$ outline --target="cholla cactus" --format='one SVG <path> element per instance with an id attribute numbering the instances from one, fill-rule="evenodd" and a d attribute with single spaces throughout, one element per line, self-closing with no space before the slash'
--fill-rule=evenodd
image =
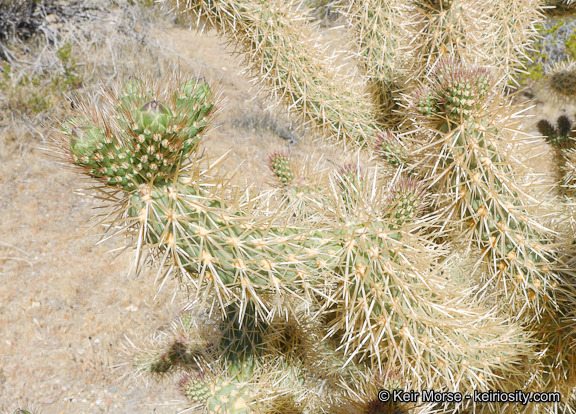
<path id="1" fill-rule="evenodd" d="M 105 218 L 141 252 L 147 252 L 168 274 L 174 274 L 208 312 L 206 330 L 197 313 L 182 311 L 169 334 L 135 353 L 134 368 L 148 374 L 180 373 L 179 389 L 190 403 L 208 413 L 374 413 L 491 411 L 496 412 L 569 412 L 576 381 L 576 297 L 570 260 L 564 258 L 569 246 L 538 218 L 538 201 L 522 186 L 522 169 L 512 146 L 514 123 L 505 89 L 541 11 L 531 0 L 478 2 L 470 0 L 396 2 L 352 1 L 347 13 L 363 79 L 341 76 L 312 41 L 311 28 L 281 1 L 204 0 L 172 1 L 168 3 L 219 29 L 245 55 L 251 71 L 272 93 L 331 140 L 372 152 L 368 164 L 347 163 L 323 183 L 311 183 L 285 152 L 273 152 L 267 161 L 286 202 L 274 203 L 253 198 L 213 172 L 215 168 L 197 154 L 217 107 L 216 95 L 206 79 L 171 79 L 157 83 L 144 77 L 131 78 L 106 95 L 106 107 L 80 106 L 78 113 L 63 123 L 56 146 L 64 159 L 98 183 L 116 210 Z M 562 402 L 521 406 L 493 403 L 476 405 L 471 400 L 409 404 L 378 400 L 379 389 L 472 393 L 485 390 L 562 392 Z M 306 203 L 296 201 L 305 193 Z"/>
<path id="2" fill-rule="evenodd" d="M 571 191 L 570 187 L 572 182 L 571 174 L 573 167 L 568 163 L 572 156 L 575 141 L 572 135 L 573 121 L 568 117 L 563 115 L 557 118 L 555 126 L 546 119 L 541 120 L 535 125 L 546 141 L 553 148 L 557 169 L 557 175 L 556 180 L 564 184 L 559 189 L 561 194 L 570 195 Z"/>
<path id="3" fill-rule="evenodd" d="M 557 118 L 555 126 L 545 119 L 541 120 L 537 123 L 537 128 L 547 142 L 555 148 L 562 149 L 567 149 L 571 147 L 572 141 L 570 135 L 572 131 L 572 121 L 567 116 L 563 115 Z"/>
<path id="4" fill-rule="evenodd" d="M 468 231 L 468 241 L 483 250 L 488 264 L 486 278 L 494 284 L 496 293 L 506 295 L 502 300 L 509 306 L 512 315 L 521 316 L 524 311 L 535 308 L 538 313 L 543 301 L 551 300 L 550 287 L 558 282 L 557 277 L 551 270 L 553 266 L 551 239 L 530 218 L 519 187 L 513 182 L 514 173 L 513 166 L 505 157 L 506 151 L 502 147 L 502 128 L 488 116 L 483 115 L 495 101 L 490 99 L 493 87 L 489 72 L 482 68 L 469 69 L 462 67 L 456 62 L 441 60 L 434 70 L 430 85 L 417 91 L 414 100 L 415 111 L 421 116 L 420 124 L 429 128 L 431 137 L 425 136 L 426 153 L 422 162 L 422 174 L 434 182 L 445 201 L 439 201 L 447 206 L 446 217 L 457 218 Z M 431 144 L 436 148 L 430 152 Z M 493 114 L 499 109 L 492 109 Z"/>
<path id="5" fill-rule="evenodd" d="M 556 64 L 552 67 L 548 69 L 546 73 L 547 77 L 543 86 L 544 92 L 548 99 L 560 105 L 574 105 L 576 102 L 576 62 L 570 61 L 568 63 L 564 62 Z"/>
<path id="6" fill-rule="evenodd" d="M 272 173 L 274 178 L 272 185 L 280 190 L 281 203 L 284 207 L 284 214 L 292 217 L 296 220 L 301 220 L 305 218 L 310 221 L 316 221 L 322 218 L 320 213 L 324 198 L 323 193 L 327 187 L 328 178 L 325 175 L 325 168 L 321 168 L 318 162 L 313 166 L 306 160 L 296 160 L 289 155 L 286 151 L 276 151 L 268 155 L 268 166 Z M 314 158 L 313 154 L 309 158 Z"/>
<path id="7" fill-rule="evenodd" d="M 505 136 L 503 120 L 512 121 L 502 113 L 503 109 L 490 107 L 499 103 L 490 96 L 494 92 L 489 73 L 481 68 L 467 69 L 454 62 L 444 60 L 439 62 L 430 85 L 417 91 L 414 98 L 415 111 L 422 117 L 420 124 L 430 129 L 423 142 L 426 153 L 420 163 L 421 172 L 438 188 L 438 203 L 446 210 L 442 215 L 450 220 L 442 226 L 458 224 L 467 244 L 479 248 L 483 255 L 477 265 L 482 271 L 479 288 L 481 294 L 491 296 L 493 301 L 498 302 L 507 314 L 538 331 L 545 343 L 543 352 L 547 354 L 548 369 L 562 371 L 561 375 L 573 378 L 572 368 L 558 368 L 557 361 L 573 358 L 570 350 L 563 350 L 560 345 L 562 337 L 569 337 L 572 323 L 563 321 L 570 313 L 574 297 L 572 292 L 567 294 L 562 288 L 571 289 L 572 278 L 558 259 L 558 246 L 554 245 L 551 232 L 535 221 L 530 211 L 529 199 L 513 179 L 519 166 L 507 159 L 503 143 Z M 560 386 L 555 377 L 553 387 Z"/>

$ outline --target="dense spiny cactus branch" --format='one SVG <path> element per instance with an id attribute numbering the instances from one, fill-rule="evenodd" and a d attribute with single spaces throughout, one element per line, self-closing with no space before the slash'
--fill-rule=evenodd
<path id="1" fill-rule="evenodd" d="M 406 37 L 401 35 L 402 26 L 398 26 L 395 14 L 399 13 L 397 1 L 369 0 L 370 1 L 356 0 L 350 3 L 348 13 L 351 29 L 351 36 L 360 61 L 365 73 L 365 77 L 378 108 L 378 116 L 383 124 L 393 127 L 398 122 L 398 114 L 393 111 L 398 109 L 395 101 L 399 96 L 399 91 L 403 90 L 406 79 L 406 68 L 410 49 L 406 48 L 402 43 Z"/>
<path id="2" fill-rule="evenodd" d="M 464 241 L 480 250 L 483 273 L 479 290 L 493 298 L 505 312 L 537 332 L 536 337 L 541 341 L 545 363 L 551 372 L 552 389 L 563 386 L 559 377 L 573 377 L 572 369 L 558 362 L 575 357 L 570 350 L 560 346 L 562 337 L 574 342 L 573 323 L 568 320 L 574 295 L 570 292 L 572 281 L 571 272 L 559 259 L 559 252 L 551 233 L 536 221 L 531 213 L 528 198 L 514 180 L 516 165 L 506 157 L 504 129 L 500 118 L 494 115 L 506 109 L 490 107 L 498 103 L 494 96 L 493 79 L 489 71 L 483 68 L 467 68 L 452 60 L 441 60 L 433 73 L 430 85 L 415 92 L 415 106 L 422 117 L 421 124 L 429 128 L 432 144 L 425 139 L 426 154 L 421 165 L 422 170 L 440 196 L 446 222 L 461 225 L 459 232 L 465 234 Z"/>
<path id="3" fill-rule="evenodd" d="M 329 136 L 344 142 L 351 142 L 361 145 L 369 143 L 375 138 L 380 128 L 377 118 L 376 109 L 365 95 L 360 85 L 352 83 L 340 73 L 334 70 L 334 63 L 327 59 L 324 52 L 314 41 L 309 28 L 305 25 L 300 16 L 283 6 L 280 0 L 254 2 L 233 0 L 199 1 L 171 1 L 178 9 L 195 15 L 199 21 L 207 23 L 214 27 L 228 39 L 238 51 L 244 55 L 252 74 L 260 79 L 268 86 L 270 94 L 275 98 L 281 99 L 297 112 L 326 132 Z"/>

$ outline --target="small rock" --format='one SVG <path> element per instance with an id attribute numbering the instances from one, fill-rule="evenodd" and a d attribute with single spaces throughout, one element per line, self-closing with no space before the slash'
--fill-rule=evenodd
<path id="1" fill-rule="evenodd" d="M 134 312 L 138 311 L 138 307 L 136 305 L 132 304 L 128 306 L 125 309 L 130 312 Z"/>
<path id="2" fill-rule="evenodd" d="M 46 16 L 45 20 L 50 24 L 55 23 L 59 21 L 59 17 L 57 15 L 53 14 L 50 14 Z"/>
<path id="3" fill-rule="evenodd" d="M 111 385 L 108 389 L 109 392 L 113 394 L 117 392 L 118 390 L 117 386 L 113 385 Z"/>
<path id="4" fill-rule="evenodd" d="M 57 398 L 56 396 L 52 396 L 47 398 L 42 402 L 47 405 L 53 404 L 56 400 Z"/>

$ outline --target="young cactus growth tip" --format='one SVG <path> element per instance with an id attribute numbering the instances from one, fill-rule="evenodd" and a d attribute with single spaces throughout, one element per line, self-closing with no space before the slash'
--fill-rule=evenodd
<path id="1" fill-rule="evenodd" d="M 425 186 L 414 177 L 404 175 L 394 184 L 386 203 L 388 204 L 386 217 L 391 219 L 390 226 L 391 229 L 399 229 L 406 223 L 412 222 L 418 218 L 423 212 L 426 207 L 426 191 Z M 396 219 L 396 223 L 392 222 Z"/>
<path id="2" fill-rule="evenodd" d="M 414 95 L 414 100 L 417 110 L 423 117 L 423 121 L 429 120 L 437 124 L 443 124 L 450 128 L 472 118 L 481 112 L 486 106 L 494 84 L 493 76 L 488 69 L 480 67 L 466 67 L 459 62 L 449 59 L 440 59 L 431 74 L 431 85 L 417 90 Z"/>
<path id="3" fill-rule="evenodd" d="M 80 105 L 79 114 L 62 122 L 58 145 L 62 156 L 86 174 L 107 186 L 130 192 L 145 183 L 152 184 L 164 182 L 177 173 L 190 155 L 194 152 L 201 134 L 207 127 L 215 105 L 215 97 L 209 85 L 201 78 L 183 81 L 174 75 L 155 90 L 146 81 L 132 77 L 115 91 L 109 91 L 105 96 L 109 106 L 102 112 L 96 111 L 89 105 Z"/>
<path id="4" fill-rule="evenodd" d="M 547 120 L 543 119 L 538 122 L 536 126 L 540 133 L 550 145 L 557 149 L 567 149 L 573 146 L 574 140 L 570 137 L 573 125 L 571 120 L 567 116 L 563 115 L 557 118 L 555 126 Z"/>
<path id="5" fill-rule="evenodd" d="M 394 166 L 398 167 L 404 165 L 407 160 L 407 156 L 398 138 L 394 132 L 390 130 L 386 130 L 377 136 L 373 143 L 373 148 L 377 156 Z"/>
<path id="6" fill-rule="evenodd" d="M 286 152 L 281 152 L 279 151 L 271 153 L 268 157 L 268 164 L 269 168 L 274 175 L 280 182 L 283 185 L 287 185 L 291 184 L 294 180 L 294 175 L 290 163 L 290 155 Z"/>
<path id="7" fill-rule="evenodd" d="M 185 374 L 181 379 L 179 383 L 179 387 L 182 394 L 190 401 L 194 403 L 199 403 L 199 405 L 205 405 L 211 396 L 210 384 L 212 380 L 206 381 L 209 374 L 204 371 L 200 371 L 198 372 Z"/>

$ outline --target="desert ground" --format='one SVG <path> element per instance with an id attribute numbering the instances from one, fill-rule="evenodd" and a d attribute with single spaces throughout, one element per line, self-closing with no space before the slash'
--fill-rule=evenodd
<path id="1" fill-rule="evenodd" d="M 11 93 L 0 89 L 0 412 L 12 414 L 18 407 L 45 414 L 75 413 L 158 414 L 178 413 L 186 408 L 185 400 L 178 393 L 173 380 L 145 380 L 129 373 L 129 341 L 138 343 L 165 329 L 186 299 L 170 282 L 159 290 L 154 271 L 135 274 L 132 265 L 135 254 L 110 252 L 122 247 L 122 239 L 101 239 L 103 228 L 92 218 L 102 203 L 87 190 L 89 183 L 63 167 L 45 148 L 60 120 L 67 112 L 69 104 L 64 98 L 55 100 L 50 110 L 34 112 L 18 105 L 27 88 L 15 86 Z M 107 13 L 92 0 L 86 14 L 97 16 L 102 35 L 82 33 L 70 29 L 83 17 L 71 18 L 55 13 L 46 16 L 45 37 L 52 33 L 59 39 L 69 39 L 75 70 L 83 78 L 82 85 L 75 93 L 82 99 L 94 95 L 102 84 L 109 86 L 135 72 L 160 77 L 175 69 L 185 74 L 207 76 L 221 94 L 220 112 L 213 123 L 205 144 L 207 154 L 217 157 L 227 153 L 224 170 L 234 174 L 237 185 L 267 189 L 271 180 L 265 161 L 268 152 L 289 148 L 295 157 L 325 158 L 328 164 L 344 162 L 337 147 L 321 143 L 315 135 L 266 99 L 242 72 L 242 61 L 211 31 L 200 33 L 190 28 L 184 17 L 175 18 L 168 12 L 153 8 L 144 14 L 135 6 L 117 8 Z M 325 40 L 337 46 L 343 43 L 341 29 L 319 28 Z M 42 56 L 39 46 L 28 54 L 25 47 L 15 47 L 14 62 Z M 534 147 L 531 151 L 545 154 L 543 164 L 550 155 L 540 141 L 541 151 Z M 121 37 L 115 44 L 111 39 L 110 33 Z"/>

